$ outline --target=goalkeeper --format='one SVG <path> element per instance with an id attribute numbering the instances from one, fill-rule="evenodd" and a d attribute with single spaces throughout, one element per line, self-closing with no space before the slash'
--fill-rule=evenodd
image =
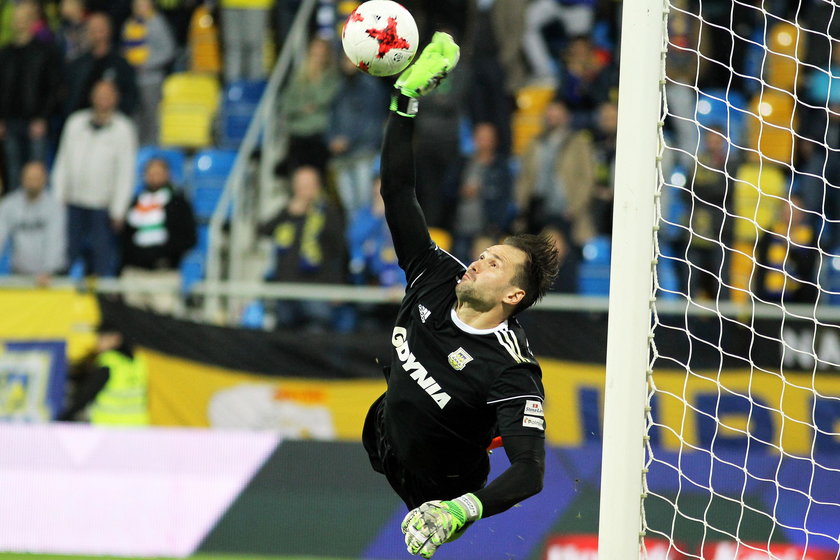
<path id="1" fill-rule="evenodd" d="M 390 362 L 384 369 L 388 383 L 386 393 L 374 402 L 367 415 L 362 438 L 374 469 L 383 474 L 410 510 L 401 525 L 409 552 L 429 559 L 439 546 L 458 537 L 472 522 L 502 512 L 541 490 L 544 470 L 544 394 L 539 367 L 515 316 L 542 297 L 556 274 L 560 257 L 552 241 L 542 236 L 516 235 L 488 248 L 467 267 L 433 243 L 414 192 L 413 119 L 418 110 L 418 99 L 436 87 L 458 61 L 459 49 L 450 36 L 438 32 L 416 62 L 398 78 L 386 128 L 381 165 L 381 190 L 399 264 L 406 272 L 408 286 L 392 333 Z M 487 486 L 489 470 L 488 447 L 499 434 L 511 466 Z"/>

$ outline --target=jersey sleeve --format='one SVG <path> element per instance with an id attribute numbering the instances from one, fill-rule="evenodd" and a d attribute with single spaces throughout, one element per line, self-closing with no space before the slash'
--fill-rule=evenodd
<path id="1" fill-rule="evenodd" d="M 539 369 L 535 367 L 519 367 L 506 370 L 497 378 L 491 387 L 488 396 L 487 404 L 495 408 L 498 430 L 504 441 L 504 436 L 529 436 L 541 438 L 545 438 L 545 418 L 543 409 L 544 395 L 544 390 Z"/>
<path id="2" fill-rule="evenodd" d="M 412 145 L 414 125 L 413 119 L 391 113 L 387 120 L 383 142 L 381 162 L 381 192 L 385 207 L 385 216 L 390 231 L 400 267 L 409 275 L 408 281 L 412 281 L 409 269 L 416 268 L 415 261 L 430 249 L 433 245 L 423 213 L 416 197 L 415 188 L 415 164 Z"/>

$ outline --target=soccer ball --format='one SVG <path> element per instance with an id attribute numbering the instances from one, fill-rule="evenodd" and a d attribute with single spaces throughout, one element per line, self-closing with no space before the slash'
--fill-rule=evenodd
<path id="1" fill-rule="evenodd" d="M 363 3 L 348 17 L 342 32 L 342 43 L 345 54 L 358 69 L 375 76 L 389 76 L 399 73 L 409 65 L 416 53 L 419 35 L 415 21 L 408 10 L 396 2 L 389 0 L 370 0 Z"/>

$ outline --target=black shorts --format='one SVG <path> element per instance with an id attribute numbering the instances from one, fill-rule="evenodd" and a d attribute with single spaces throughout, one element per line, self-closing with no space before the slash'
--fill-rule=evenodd
<path id="1" fill-rule="evenodd" d="M 382 394 L 372 405 L 367 414 L 363 429 L 362 440 L 374 470 L 385 475 L 389 483 L 410 510 L 429 500 L 445 500 L 455 498 L 468 492 L 473 492 L 481 488 L 486 484 L 488 472 L 484 470 L 466 475 L 454 476 L 435 476 L 413 472 L 398 459 L 387 439 L 384 428 L 385 418 L 384 403 L 386 394 Z"/>

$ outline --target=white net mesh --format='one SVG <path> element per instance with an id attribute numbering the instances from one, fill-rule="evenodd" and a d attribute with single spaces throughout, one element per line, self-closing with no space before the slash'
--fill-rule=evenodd
<path id="1" fill-rule="evenodd" d="M 656 254 L 654 334 L 652 338 L 644 512 L 645 542 L 651 557 L 724 559 L 787 558 L 820 560 L 840 558 L 840 326 L 840 257 L 840 8 L 825 0 L 732 0 L 666 0 L 668 13 Z"/>

